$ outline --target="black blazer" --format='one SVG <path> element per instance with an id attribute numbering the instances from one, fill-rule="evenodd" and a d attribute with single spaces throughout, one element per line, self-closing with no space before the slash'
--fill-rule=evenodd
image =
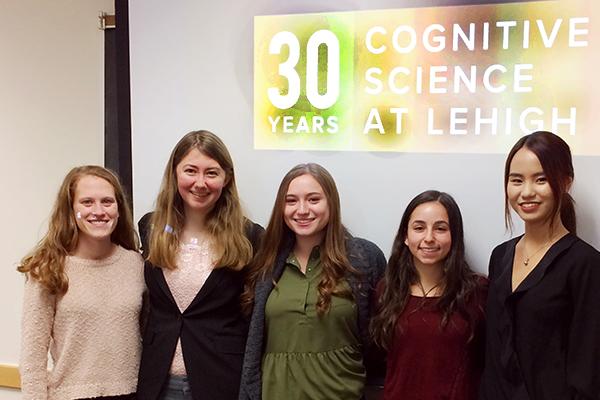
<path id="1" fill-rule="evenodd" d="M 243 286 L 244 273 L 226 268 L 214 269 L 188 308 L 181 313 L 170 291 L 161 268 L 156 267 L 146 260 L 145 265 L 145 279 L 149 294 L 149 313 L 145 330 L 143 334 L 143 348 L 138 380 L 137 395 L 139 399 L 150 400 L 157 399 L 167 379 L 178 339 L 181 338 L 182 351 L 193 399 L 230 400 L 237 399 L 241 374 L 244 349 L 248 330 L 248 322 L 241 312 L 240 303 L 240 296 Z M 263 231 L 261 226 L 248 221 L 246 235 L 255 249 Z M 146 214 L 139 223 L 143 247 L 147 249 L 150 215 Z"/>

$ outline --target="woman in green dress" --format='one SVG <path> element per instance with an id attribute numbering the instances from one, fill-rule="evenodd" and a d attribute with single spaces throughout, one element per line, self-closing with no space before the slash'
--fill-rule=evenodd
<path id="1" fill-rule="evenodd" d="M 266 233 L 249 274 L 243 300 L 251 317 L 250 328 L 245 355 L 239 399 L 260 400 L 299 399 L 328 400 L 332 399 L 357 400 L 363 398 L 366 385 L 380 377 L 371 375 L 367 355 L 371 300 L 375 285 L 383 273 L 386 261 L 380 249 L 369 241 L 351 236 L 341 223 L 339 195 L 334 181 L 329 172 L 317 164 L 301 164 L 289 171 L 281 182 Z"/>

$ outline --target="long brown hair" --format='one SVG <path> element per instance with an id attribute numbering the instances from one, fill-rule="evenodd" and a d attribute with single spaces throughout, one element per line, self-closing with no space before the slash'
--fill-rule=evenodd
<path id="1" fill-rule="evenodd" d="M 77 185 L 80 179 L 85 176 L 94 176 L 104 179 L 113 187 L 118 207 L 119 217 L 115 228 L 111 235 L 112 242 L 130 250 L 138 250 L 138 240 L 134 229 L 131 211 L 121 184 L 116 174 L 105 168 L 93 165 L 75 167 L 67 174 L 62 183 L 57 196 L 50 219 L 47 233 L 30 253 L 22 259 L 17 270 L 38 281 L 52 294 L 65 294 L 68 289 L 68 279 L 64 271 L 65 257 L 74 250 L 78 242 L 78 230 L 73 210 L 73 201 Z"/>
<path id="2" fill-rule="evenodd" d="M 151 220 L 151 228 L 148 259 L 153 265 L 169 269 L 176 268 L 176 256 L 179 244 L 179 233 L 184 225 L 185 217 L 183 201 L 178 191 L 176 169 L 183 158 L 193 149 L 197 149 L 203 154 L 215 160 L 226 173 L 226 183 L 221 195 L 207 216 L 206 227 L 212 239 L 213 248 L 218 257 L 215 267 L 228 267 L 234 269 L 240 269 L 249 263 L 252 257 L 252 247 L 245 234 L 245 228 L 247 221 L 243 214 L 236 186 L 233 162 L 225 145 L 218 136 L 208 131 L 201 130 L 188 133 L 178 142 L 171 154 L 164 173 L 159 195 L 156 201 L 156 207 Z"/>
<path id="3" fill-rule="evenodd" d="M 560 137 L 550 132 L 544 131 L 538 131 L 525 136 L 518 140 L 509 153 L 505 165 L 504 180 L 505 202 L 505 221 L 506 227 L 512 229 L 512 224 L 507 189 L 511 163 L 515 155 L 521 148 L 525 148 L 534 153 L 537 157 L 552 191 L 554 202 L 554 207 L 548 218 L 551 225 L 559 214 L 565 229 L 576 235 L 576 223 L 575 202 L 568 192 L 569 187 L 574 179 L 574 171 L 571 152 L 567 143 Z"/>
<path id="4" fill-rule="evenodd" d="M 443 293 L 437 302 L 437 307 L 442 313 L 441 328 L 446 327 L 453 312 L 459 312 L 468 323 L 473 337 L 476 317 L 469 310 L 468 304 L 474 294 L 479 277 L 471 270 L 465 259 L 464 236 L 462 218 L 459 207 L 449 194 L 434 190 L 430 190 L 417 195 L 408 205 L 403 215 L 392 247 L 392 251 L 384 277 L 384 289 L 377 302 L 378 311 L 371 321 L 370 331 L 375 343 L 385 349 L 389 350 L 400 315 L 406 306 L 410 297 L 410 289 L 411 285 L 418 283 L 420 279 L 413 260 L 413 256 L 405 242 L 408 232 L 408 227 L 411 215 L 419 205 L 430 202 L 439 202 L 446 210 L 448 215 L 451 237 L 451 248 L 443 263 L 444 278 Z"/>
<path id="5" fill-rule="evenodd" d="M 300 176 L 308 174 L 314 178 L 323 189 L 329 208 L 329 220 L 325 228 L 325 234 L 320 250 L 320 258 L 322 265 L 322 272 L 321 279 L 318 285 L 317 314 L 322 317 L 329 309 L 332 296 L 351 297 L 351 292 L 339 287 L 339 282 L 349 273 L 358 273 L 349 263 L 346 250 L 347 233 L 341 221 L 341 209 L 339 195 L 334 179 L 327 170 L 318 164 L 312 163 L 296 165 L 285 175 L 279 187 L 269 222 L 260 246 L 253 261 L 242 298 L 242 304 L 244 309 L 248 314 L 251 310 L 254 298 L 254 289 L 257 281 L 267 279 L 272 276 L 277 256 L 294 242 L 295 234 L 284 222 L 285 199 L 291 181 Z"/>

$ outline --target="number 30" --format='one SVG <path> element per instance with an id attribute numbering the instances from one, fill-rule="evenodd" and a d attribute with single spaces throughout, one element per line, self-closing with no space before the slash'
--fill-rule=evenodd
<path id="1" fill-rule="evenodd" d="M 306 95 L 310 103 L 318 109 L 325 109 L 331 107 L 337 100 L 339 96 L 339 42 L 334 33 L 328 30 L 320 30 L 313 33 L 308 41 L 306 51 Z M 288 79 L 288 92 L 284 95 L 280 94 L 279 88 L 271 87 L 267 92 L 269 99 L 274 106 L 280 109 L 288 109 L 296 104 L 300 95 L 300 76 L 295 68 L 299 60 L 300 54 L 300 44 L 296 36 L 292 32 L 282 31 L 274 35 L 270 42 L 269 49 L 269 54 L 280 54 L 283 46 L 287 45 L 289 49 L 289 56 L 287 60 L 279 64 L 278 74 Z M 318 52 L 320 44 L 325 44 L 327 48 L 327 85 L 326 92 L 321 95 L 318 90 Z"/>

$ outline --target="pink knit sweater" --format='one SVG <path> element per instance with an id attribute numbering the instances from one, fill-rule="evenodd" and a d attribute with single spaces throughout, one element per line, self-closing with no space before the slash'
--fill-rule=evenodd
<path id="1" fill-rule="evenodd" d="M 69 288 L 64 296 L 52 296 L 35 279 L 28 279 L 25 286 L 22 327 L 22 342 L 20 368 L 23 400 L 62 400 L 119 395 L 135 392 L 141 349 L 139 321 L 143 293 L 145 289 L 142 257 L 136 252 L 119 247 L 112 255 L 102 260 L 89 260 L 70 256 L 66 258 L 65 271 L 69 280 Z M 48 349 L 53 364 L 48 371 Z"/>

